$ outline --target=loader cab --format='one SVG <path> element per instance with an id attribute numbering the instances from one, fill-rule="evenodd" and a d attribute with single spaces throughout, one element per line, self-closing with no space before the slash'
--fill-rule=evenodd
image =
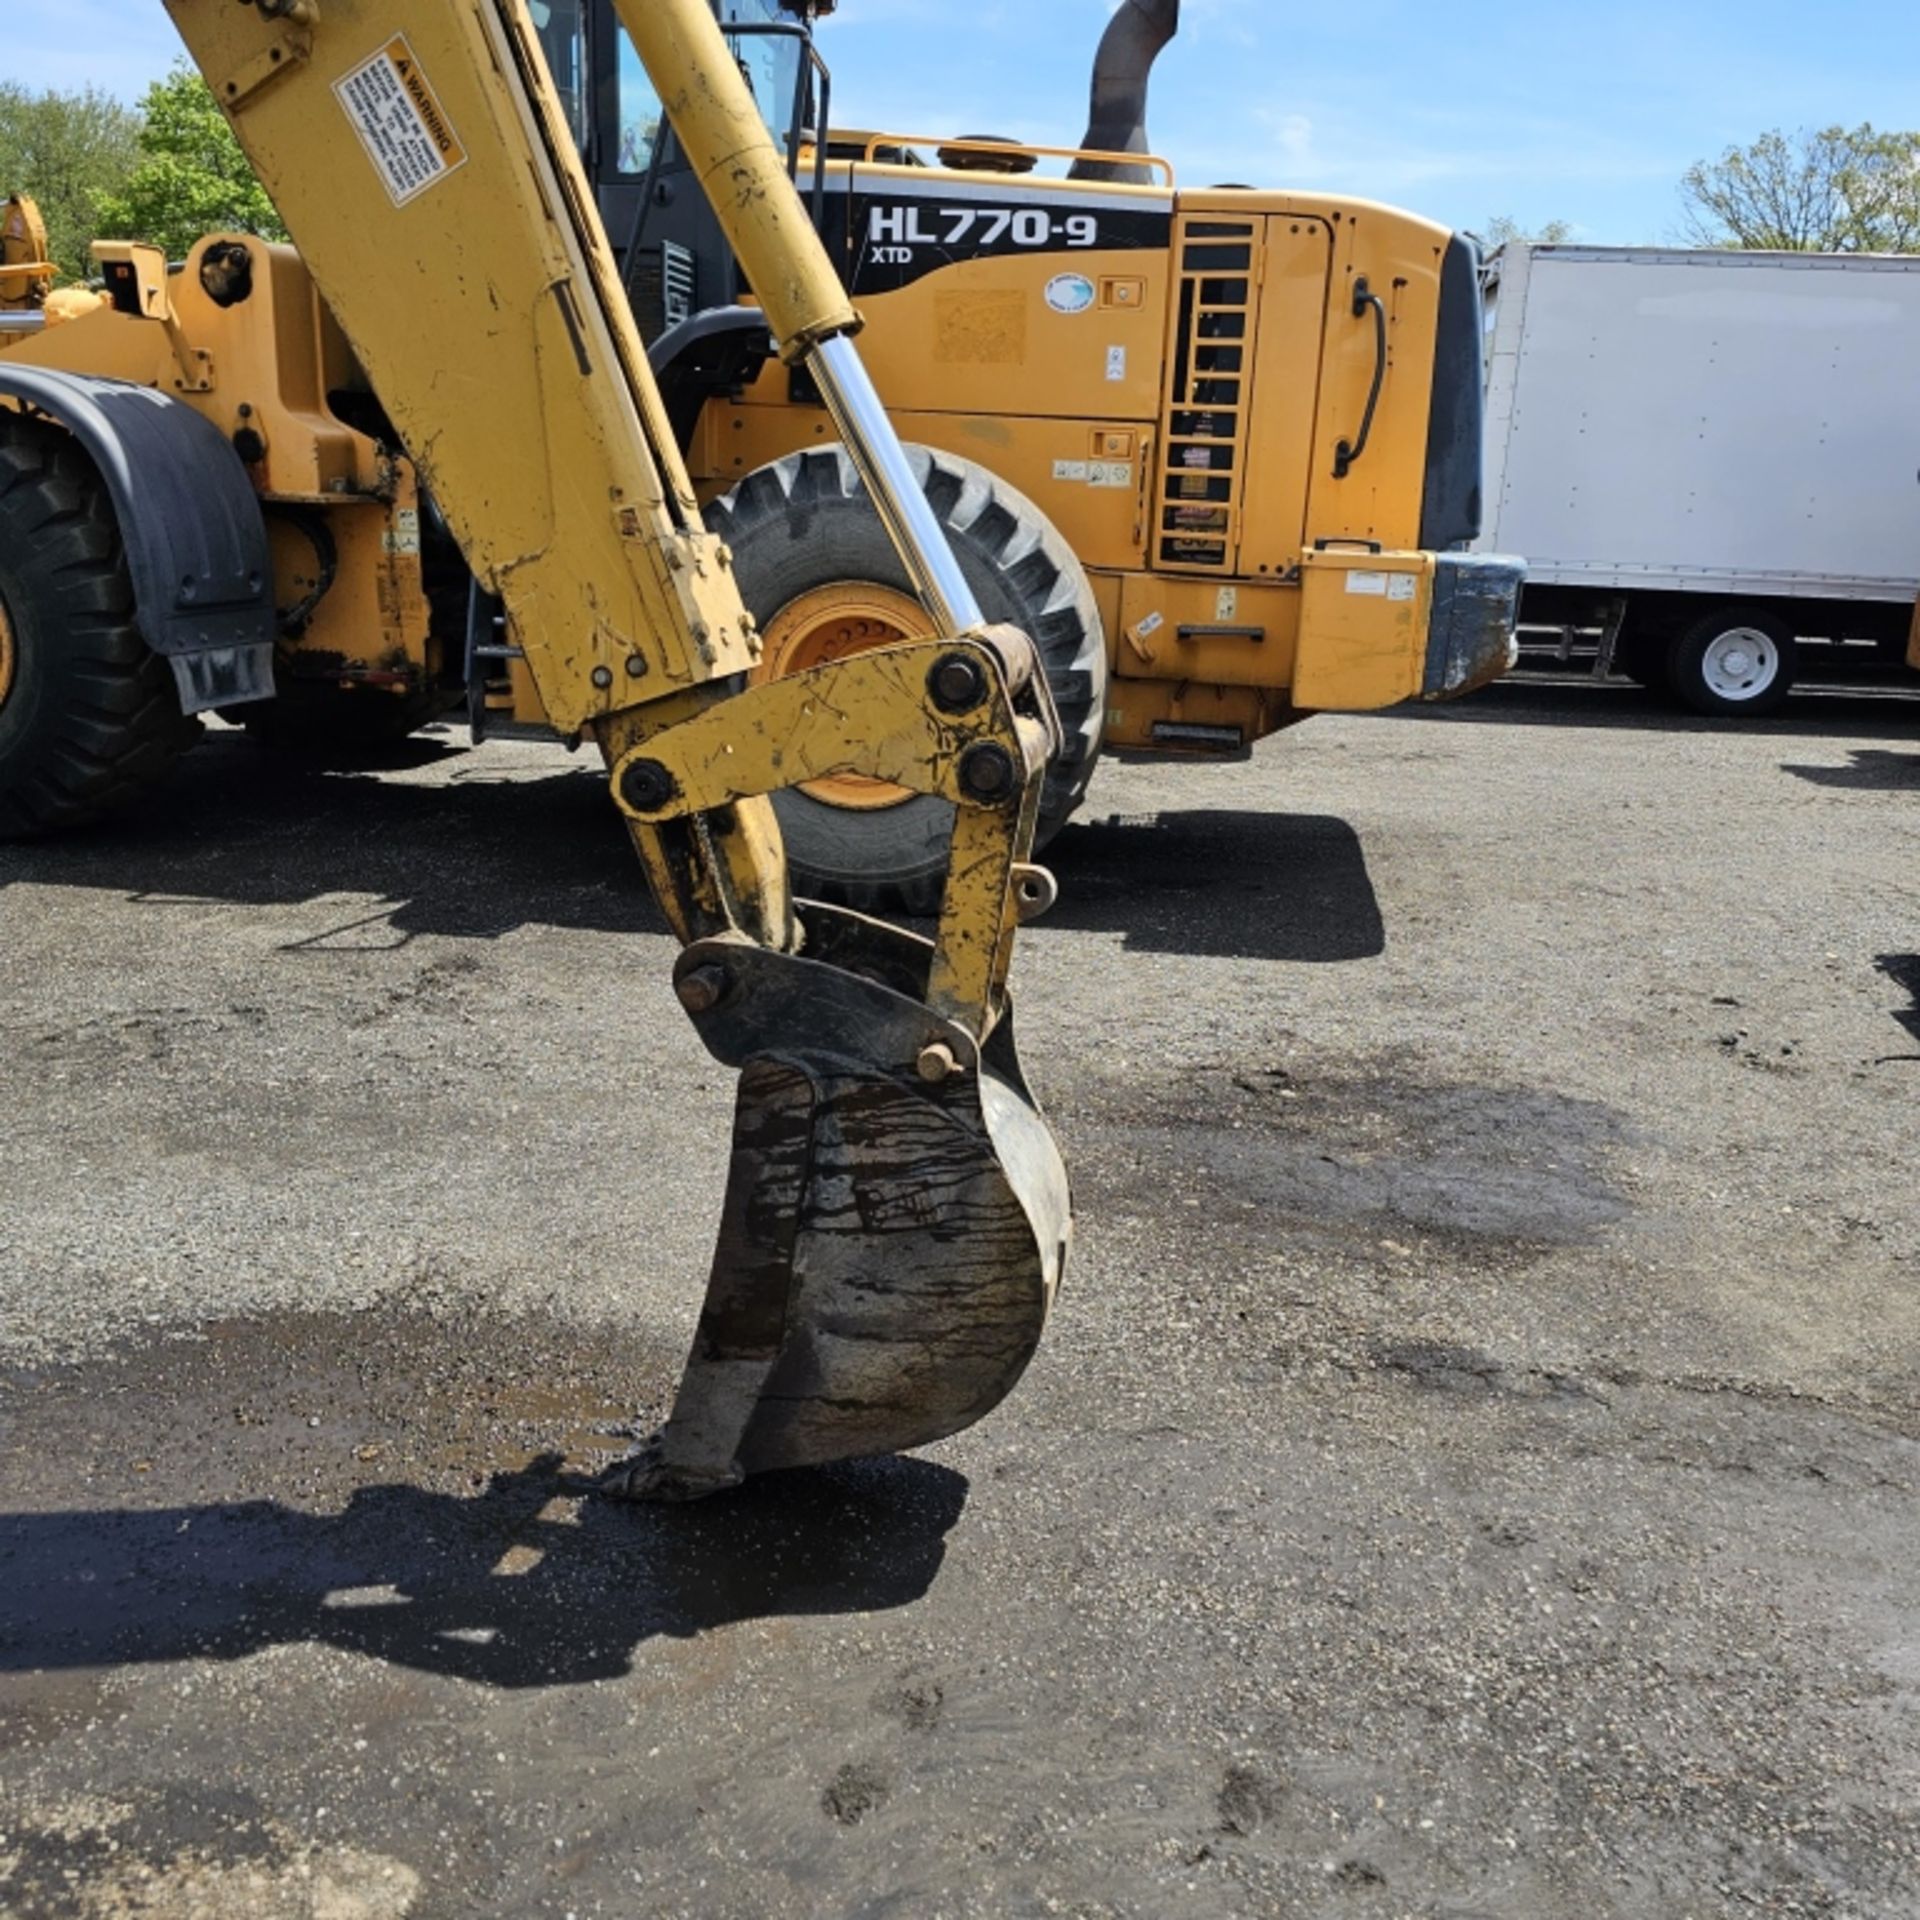
<path id="1" fill-rule="evenodd" d="M 592 0 L 611 30 L 600 34 L 596 51 L 599 131 L 597 177 L 602 214 L 623 265 L 628 291 L 642 334 L 649 342 L 702 311 L 732 306 L 741 296 L 740 274 L 703 193 L 666 125 L 657 95 L 630 41 L 613 16 L 613 0 Z M 781 0 L 714 0 L 746 80 L 792 172 L 799 174 L 802 148 L 828 97 L 830 83 L 812 43 L 811 18 L 818 8 Z"/>
<path id="2" fill-rule="evenodd" d="M 599 198 L 601 216 L 623 269 L 642 333 L 650 340 L 697 312 L 734 303 L 740 290 L 737 272 L 699 185 L 669 134 L 658 94 L 609 0 L 531 0 L 531 10 L 547 61 Z M 776 141 L 796 171 L 816 117 L 823 118 L 830 85 L 812 41 L 812 20 L 833 9 L 834 0 L 714 0 L 715 10 Z"/>

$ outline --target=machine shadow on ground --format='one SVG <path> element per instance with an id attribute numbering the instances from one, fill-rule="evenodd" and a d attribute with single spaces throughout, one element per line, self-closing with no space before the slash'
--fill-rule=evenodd
<path id="1" fill-rule="evenodd" d="M 1920 739 L 1920 675 L 1909 686 L 1896 684 L 1871 690 L 1852 684 L 1798 686 L 1779 715 L 1760 719 L 1722 720 L 1696 715 L 1647 690 L 1626 682 L 1597 682 L 1586 676 L 1518 673 L 1460 701 L 1435 705 L 1409 704 L 1380 717 L 1397 721 L 1440 724 L 1567 725 L 1671 734 L 1760 733 L 1782 738 L 1884 738 L 1909 732 Z"/>
<path id="2" fill-rule="evenodd" d="M 1886 976 L 1910 996 L 1912 1003 L 1908 1008 L 1896 1011 L 1892 1017 L 1916 1042 L 1920 1044 L 1920 954 L 1891 954 L 1878 956 L 1875 963 L 1877 970 Z M 1920 1053 L 1887 1056 L 1891 1059 L 1920 1061 Z"/>
<path id="3" fill-rule="evenodd" d="M 1920 751 L 1908 753 L 1871 748 L 1853 749 L 1850 766 L 1836 767 L 1782 763 L 1781 770 L 1816 785 L 1835 788 L 1874 791 L 1920 790 Z"/>
<path id="4" fill-rule="evenodd" d="M 159 909 L 179 901 L 217 900 L 244 906 L 296 905 L 334 895 L 375 895 L 378 909 L 346 908 L 351 923 L 302 944 L 325 947 L 376 920 L 393 945 L 422 936 L 493 940 L 532 924 L 607 933 L 667 932 L 597 769 L 513 771 L 484 752 L 457 755 L 432 736 L 411 742 L 386 767 L 456 759 L 453 779 L 429 785 L 363 773 L 330 774 L 270 754 L 237 734 L 220 732 L 200 744 L 141 809 L 47 841 L 0 848 L 0 898 L 9 882 L 106 890 Z M 1044 855 L 1060 876 L 1066 898 L 1040 928 L 1122 932 L 1132 949 L 1313 962 L 1361 961 L 1385 950 L 1381 911 L 1355 830 L 1338 818 L 1221 809 L 1120 818 L 1089 815 L 1066 831 Z"/>
<path id="5" fill-rule="evenodd" d="M 271 1646 L 310 1642 L 499 1689 L 567 1688 L 626 1674 L 649 1639 L 690 1637 L 737 1621 L 892 1610 L 922 1599 L 934 1582 L 970 1489 L 960 1473 L 908 1457 L 766 1477 L 729 1496 L 690 1509 L 631 1506 L 596 1497 L 551 1454 L 466 1500 L 403 1484 L 360 1487 L 338 1515 L 314 1515 L 271 1501 L 135 1509 L 0 1513 L 0 1675 L 246 1657 Z"/>
<path id="6" fill-rule="evenodd" d="M 1310 963 L 1343 963 L 1376 958 L 1387 948 L 1386 929 L 1359 835 L 1339 817 L 1217 809 L 1099 818 L 1097 809 L 1066 829 L 1042 856 L 1062 884 L 1061 903 L 1031 931 L 1043 939 L 1050 931 L 1121 933 L 1130 950 Z"/>
<path id="7" fill-rule="evenodd" d="M 407 742 L 403 763 L 389 755 L 382 767 L 457 759 L 454 779 L 431 786 L 375 777 L 375 771 L 333 775 L 267 752 L 235 733 L 219 733 L 200 743 L 138 810 L 44 841 L 0 848 L 0 893 L 9 881 L 97 889 L 160 906 L 176 900 L 214 900 L 254 906 L 295 905 L 335 894 L 376 895 L 383 903 L 378 917 L 398 935 L 493 939 L 533 924 L 615 933 L 666 931 L 597 767 L 513 777 L 485 753 L 456 753 L 432 737 Z"/>

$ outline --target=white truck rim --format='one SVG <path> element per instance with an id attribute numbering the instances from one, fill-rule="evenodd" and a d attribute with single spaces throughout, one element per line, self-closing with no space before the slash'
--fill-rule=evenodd
<path id="1" fill-rule="evenodd" d="M 1780 672 L 1780 649 L 1771 636 L 1757 629 L 1742 627 L 1731 629 L 1715 637 L 1706 650 L 1702 664 L 1702 675 L 1709 690 L 1722 699 L 1737 702 L 1751 700 L 1764 695 L 1774 684 Z"/>

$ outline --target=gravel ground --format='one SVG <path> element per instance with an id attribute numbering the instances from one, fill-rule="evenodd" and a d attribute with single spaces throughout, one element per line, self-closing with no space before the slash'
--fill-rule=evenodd
<path id="1" fill-rule="evenodd" d="M 731 1089 L 696 1048 L 666 987 L 671 950 L 595 784 L 555 751 L 436 743 L 380 776 L 315 776 L 217 733 L 139 818 L 0 859 L 0 1914 L 199 1920 L 402 1920 L 529 1915 L 1631 1920 L 1920 1915 L 1920 1227 L 1913 1120 L 1920 1065 L 1920 702 L 1802 696 L 1786 719 L 1735 733 L 1687 726 L 1623 691 L 1512 683 L 1447 714 L 1317 721 L 1240 769 L 1110 765 L 1053 856 L 1066 897 L 1019 955 L 1026 1055 L 1076 1175 L 1081 1241 L 1058 1320 L 1027 1383 L 999 1415 L 928 1455 L 784 1477 L 691 1512 L 626 1511 L 584 1497 L 584 1479 L 662 1408 L 690 1331 L 718 1205 Z"/>

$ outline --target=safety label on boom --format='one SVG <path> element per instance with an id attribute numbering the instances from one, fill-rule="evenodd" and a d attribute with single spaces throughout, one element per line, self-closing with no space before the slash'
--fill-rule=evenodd
<path id="1" fill-rule="evenodd" d="M 464 164 L 468 156 L 419 65 L 405 36 L 401 34 L 335 85 L 335 91 L 396 206 L 404 206 Z"/>

